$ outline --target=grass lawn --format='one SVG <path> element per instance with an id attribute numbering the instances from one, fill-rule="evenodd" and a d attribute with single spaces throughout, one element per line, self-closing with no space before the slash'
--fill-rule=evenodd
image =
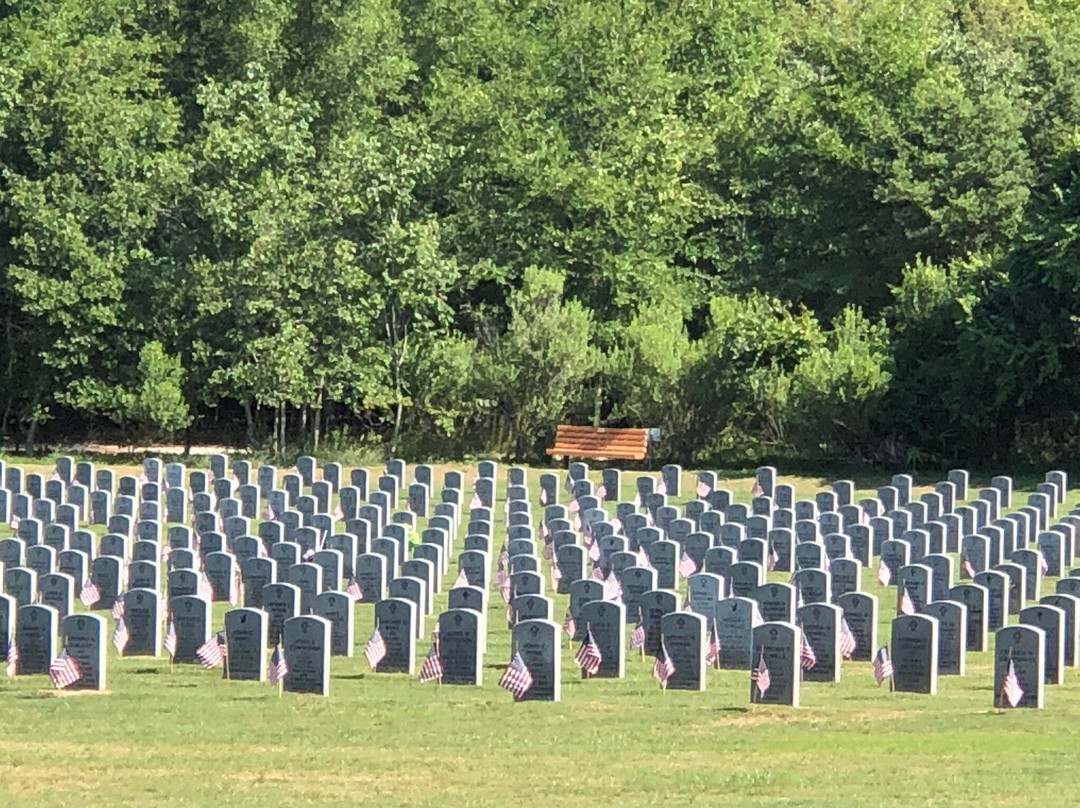
<path id="1" fill-rule="evenodd" d="M 710 670 L 706 693 L 661 692 L 651 676 L 651 661 L 631 653 L 624 681 L 582 681 L 564 644 L 562 703 L 515 703 L 496 683 L 510 651 L 498 593 L 493 592 L 488 651 L 482 688 L 421 685 L 411 676 L 370 673 L 360 651 L 372 628 L 372 606 L 358 605 L 356 657 L 334 659 L 330 698 L 278 694 L 267 684 L 228 682 L 196 666 L 174 666 L 162 659 L 119 658 L 109 646 L 108 693 L 57 695 L 43 676 L 0 679 L 0 806 L 90 805 L 279 805 L 456 806 L 838 805 L 1074 805 L 1080 742 L 1080 670 L 1067 671 L 1065 685 L 1049 688 L 1044 711 L 993 711 L 990 653 L 968 654 L 967 677 L 941 677 L 936 698 L 892 693 L 875 685 L 869 663 L 845 663 L 841 684 L 803 683 L 801 709 L 750 706 L 748 672 Z M 869 572 L 862 586 L 881 597 L 882 639 L 894 614 L 895 589 L 884 590 Z M 822 479 L 786 478 L 803 498 L 822 486 Z M 750 479 L 723 482 L 747 502 Z M 215 604 L 214 626 L 221 627 L 227 604 Z M 567 597 L 556 597 L 555 619 L 561 621 Z M 446 606 L 446 591 L 436 599 L 436 613 Z M 418 665 L 428 647 L 424 640 L 417 649 Z M 1014 494 L 1014 505 L 1026 501 L 1026 491 Z M 688 474 L 683 492 L 694 490 Z"/>

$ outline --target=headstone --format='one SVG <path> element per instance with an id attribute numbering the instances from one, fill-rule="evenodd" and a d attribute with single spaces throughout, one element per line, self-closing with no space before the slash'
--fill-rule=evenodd
<path id="1" fill-rule="evenodd" d="M 625 645 L 626 609 L 623 604 L 595 599 L 583 605 L 581 609 L 581 618 L 592 635 L 601 652 L 600 670 L 594 675 L 598 678 L 623 678 L 625 674 L 625 664 L 626 650 Z"/>
<path id="2" fill-rule="evenodd" d="M 1041 709 L 1044 705 L 1044 673 L 1046 669 L 1045 632 L 1041 629 L 1030 625 L 1006 626 L 999 630 L 995 636 L 994 671 L 994 706 L 1000 709 L 1009 706 L 1004 697 L 1003 685 L 1011 663 L 1014 669 L 1023 694 L 1016 707 Z"/>
<path id="3" fill-rule="evenodd" d="M 748 598 L 726 598 L 718 603 L 716 609 L 716 624 L 721 647 L 720 656 L 720 664 L 722 668 L 748 670 L 751 666 L 751 650 L 754 628 L 762 622 L 756 602 Z"/>
<path id="4" fill-rule="evenodd" d="M 301 594 L 299 587 L 293 584 L 284 582 L 269 584 L 263 587 L 261 598 L 262 602 L 262 609 L 269 615 L 268 628 L 268 644 L 272 646 L 281 641 L 285 621 L 298 616 L 300 612 Z"/>
<path id="5" fill-rule="evenodd" d="M 324 591 L 314 599 L 313 613 L 327 620 L 330 625 L 330 652 L 332 656 L 353 657 L 354 611 L 352 599 L 342 591 Z"/>
<path id="6" fill-rule="evenodd" d="M 951 588 L 948 599 L 961 603 L 967 608 L 967 651 L 986 651 L 988 616 L 988 605 L 989 593 L 985 588 L 976 584 L 961 584 Z"/>
<path id="7" fill-rule="evenodd" d="M 1066 628 L 1064 611 L 1058 607 L 1040 604 L 1022 609 L 1019 615 L 1019 624 L 1033 626 L 1042 630 L 1045 636 L 1045 664 L 1044 683 L 1049 684 L 1062 684 L 1064 680 L 1064 664 L 1065 632 Z"/>
<path id="8" fill-rule="evenodd" d="M 894 668 L 893 682 L 896 691 L 937 695 L 939 629 L 937 619 L 924 615 L 904 615 L 893 619 L 891 629 L 891 657 Z"/>
<path id="9" fill-rule="evenodd" d="M 860 592 L 843 594 L 837 600 L 837 605 L 843 610 L 843 616 L 856 639 L 856 646 L 851 659 L 868 661 L 872 659 L 878 648 L 877 640 L 878 632 L 878 600 L 876 596 Z"/>
<path id="10" fill-rule="evenodd" d="M 987 620 L 988 630 L 993 632 L 1007 624 L 1009 619 L 1009 577 L 1001 572 L 993 570 L 987 570 L 975 576 L 974 583 L 986 588 L 988 593 L 987 606 Z"/>
<path id="11" fill-rule="evenodd" d="M 324 696 L 329 696 L 330 672 L 330 622 L 313 614 L 288 618 L 284 623 L 284 653 L 288 668 L 282 688 L 288 692 L 313 693 Z"/>
<path id="12" fill-rule="evenodd" d="M 520 622 L 513 627 L 512 638 L 512 645 L 521 656 L 532 676 L 533 684 L 522 696 L 520 700 L 561 701 L 561 645 L 559 639 L 561 628 L 551 620 L 529 619 Z"/>
<path id="13" fill-rule="evenodd" d="M 938 674 L 964 676 L 966 668 L 966 643 L 967 620 L 966 607 L 961 603 L 949 600 L 938 600 L 923 607 L 922 613 L 938 620 Z"/>
<path id="14" fill-rule="evenodd" d="M 176 632 L 176 651 L 172 658 L 175 663 L 199 663 L 196 650 L 211 637 L 211 603 L 199 597 L 186 595 L 172 598 L 170 604 L 170 615 Z"/>
<path id="15" fill-rule="evenodd" d="M 803 677 L 805 681 L 839 682 L 841 673 L 840 631 L 843 612 L 840 607 L 824 603 L 813 603 L 804 606 L 798 610 L 797 619 L 803 634 L 815 654 L 816 662 L 812 667 L 803 671 Z"/>
<path id="16" fill-rule="evenodd" d="M 415 671 L 415 660 L 417 629 L 417 605 L 411 601 L 399 598 L 390 598 L 379 601 L 375 607 L 375 621 L 387 647 L 387 655 L 379 662 L 378 669 L 379 673 L 394 672 L 412 675 Z"/>
<path id="17" fill-rule="evenodd" d="M 481 617 L 479 613 L 466 609 L 450 609 L 440 614 L 438 619 L 439 635 L 439 655 L 444 670 L 442 684 L 463 684 L 479 686 L 482 682 L 481 647 Z"/>
<path id="18" fill-rule="evenodd" d="M 664 615 L 661 620 L 661 632 L 663 645 L 675 666 L 675 670 L 668 679 L 667 688 L 704 691 L 706 686 L 705 673 L 705 647 L 708 629 L 706 619 L 701 615 L 679 611 Z"/>
<path id="19" fill-rule="evenodd" d="M 784 623 L 768 622 L 754 628 L 751 655 L 751 669 L 757 669 L 763 665 L 769 671 L 770 685 L 763 694 L 752 678 L 750 684 L 750 700 L 754 703 L 800 706 L 800 663 L 801 631 L 797 627 Z"/>
<path id="20" fill-rule="evenodd" d="M 107 685 L 106 664 L 106 621 L 103 616 L 91 614 L 77 614 L 64 617 L 60 624 L 61 646 L 75 661 L 81 674 L 79 680 L 68 686 L 66 690 L 89 690 L 104 691 Z"/>
<path id="21" fill-rule="evenodd" d="M 1045 595 L 1040 601 L 1040 605 L 1052 606 L 1061 610 L 1064 614 L 1063 635 L 1063 658 L 1065 667 L 1076 667 L 1078 660 L 1078 652 L 1080 625 L 1077 620 L 1080 615 L 1080 597 L 1066 594 Z"/>
<path id="22" fill-rule="evenodd" d="M 64 573 L 47 573 L 38 577 L 38 585 L 40 602 L 55 609 L 61 619 L 73 612 L 73 603 L 76 592 L 74 579 Z"/>
<path id="23" fill-rule="evenodd" d="M 162 609 L 161 598 L 158 591 L 144 588 L 132 588 L 124 595 L 124 618 L 129 637 L 123 656 L 158 656 L 161 649 L 161 631 Z"/>

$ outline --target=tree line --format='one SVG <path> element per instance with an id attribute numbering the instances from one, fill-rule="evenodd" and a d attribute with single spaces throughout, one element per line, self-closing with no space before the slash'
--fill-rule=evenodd
<path id="1" fill-rule="evenodd" d="M 0 433 L 30 449 L 49 436 L 108 432 L 155 437 L 225 434 L 275 453 L 369 439 L 418 457 L 486 451 L 524 460 L 539 458 L 559 422 L 661 427 L 660 456 L 686 462 L 741 463 L 763 458 L 852 458 L 883 465 L 1052 460 L 1076 454 L 1080 353 L 1080 83 L 1080 11 L 1073 4 L 1016 0 L 591 0 L 587 3 L 525 0 L 48 0 L 0 3 Z"/>

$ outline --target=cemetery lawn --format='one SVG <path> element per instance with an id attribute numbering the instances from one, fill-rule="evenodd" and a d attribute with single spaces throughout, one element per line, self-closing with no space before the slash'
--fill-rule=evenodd
<path id="1" fill-rule="evenodd" d="M 421 685 L 412 676 L 371 674 L 360 652 L 372 628 L 372 605 L 358 605 L 356 657 L 334 659 L 330 699 L 286 694 L 283 699 L 267 684 L 222 681 L 220 672 L 144 658 L 120 659 L 109 646 L 108 693 L 57 695 L 44 676 L 0 678 L 0 806 L 167 805 L 563 806 L 741 805 L 840 806 L 895 805 L 1049 806 L 1074 804 L 1080 741 L 1080 670 L 1069 669 L 1064 685 L 1048 688 L 1045 710 L 998 712 L 991 708 L 991 653 L 969 653 L 966 677 L 941 677 L 938 697 L 895 694 L 876 686 L 868 663 L 845 663 L 841 684 L 804 683 L 800 709 L 750 706 L 748 672 L 709 670 L 707 693 L 661 692 L 651 675 L 652 663 L 631 652 L 624 681 L 582 681 L 564 641 L 562 703 L 515 703 L 496 683 L 509 654 L 509 639 L 495 590 L 482 688 Z M 864 588 L 882 598 L 881 637 L 894 613 L 895 594 L 864 574 Z M 784 478 L 801 492 L 819 488 L 823 480 Z M 722 483 L 746 499 L 750 480 Z M 557 596 L 555 618 L 561 622 L 567 597 Z M 220 627 L 227 604 L 214 608 L 214 626 Z M 436 613 L 446 607 L 446 589 L 436 599 Z M 426 639 L 418 649 L 417 668 L 428 648 Z"/>

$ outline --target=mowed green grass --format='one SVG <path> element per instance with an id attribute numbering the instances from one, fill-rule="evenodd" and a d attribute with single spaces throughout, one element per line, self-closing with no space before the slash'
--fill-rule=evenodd
<path id="1" fill-rule="evenodd" d="M 564 642 L 562 703 L 516 703 L 496 684 L 510 651 L 498 593 L 494 592 L 482 688 L 421 685 L 413 677 L 370 673 L 360 651 L 372 628 L 372 606 L 357 606 L 356 657 L 333 659 L 330 698 L 279 694 L 267 684 L 230 682 L 197 666 L 170 666 L 166 659 L 119 658 L 109 647 L 108 693 L 57 695 L 43 676 L 0 681 L 0 806 L 75 805 L 264 805 L 477 806 L 817 805 L 1074 805 L 1080 728 L 1080 670 L 1068 670 L 1065 685 L 1048 689 L 1045 711 L 995 711 L 992 706 L 990 653 L 969 654 L 967 677 L 942 677 L 937 697 L 896 694 L 875 685 L 869 663 L 845 663 L 840 684 L 804 683 L 800 709 L 750 705 L 748 672 L 709 670 L 706 693 L 661 692 L 651 675 L 651 660 L 630 655 L 625 679 L 582 681 Z M 895 610 L 895 590 L 880 588 L 871 570 L 864 572 L 864 588 L 881 596 L 883 642 Z M 825 484 L 823 479 L 786 478 L 803 498 Z M 747 500 L 750 480 L 723 482 Z M 554 616 L 561 622 L 567 598 L 558 596 Z M 226 604 L 215 604 L 215 626 L 221 626 Z M 428 648 L 425 640 L 418 645 L 417 666 Z M 446 607 L 445 591 L 436 600 L 436 612 Z"/>

